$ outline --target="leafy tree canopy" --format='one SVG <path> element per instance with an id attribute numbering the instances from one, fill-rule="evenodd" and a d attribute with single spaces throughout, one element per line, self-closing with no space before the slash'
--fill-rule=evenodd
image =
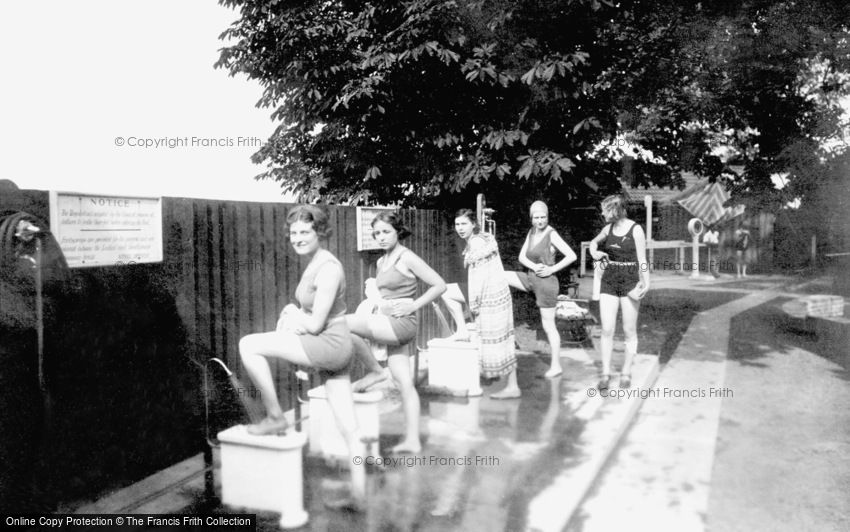
<path id="1" fill-rule="evenodd" d="M 223 5 L 240 9 L 241 17 L 221 35 L 230 44 L 222 50 L 217 66 L 257 79 L 265 89 L 258 105 L 271 108 L 278 127 L 254 159 L 269 166 L 264 174 L 307 199 L 320 195 L 335 201 L 386 202 L 427 205 L 461 193 L 501 190 L 553 195 L 566 200 L 617 190 L 625 166 L 634 184 L 678 185 L 680 170 L 693 170 L 711 179 L 724 179 L 741 201 L 779 202 L 808 193 L 828 153 L 824 145 L 842 146 L 844 127 L 841 102 L 850 87 L 850 46 L 848 30 L 850 7 L 842 0 L 643 1 L 573 0 L 430 0 L 314 1 L 220 0 Z M 784 171 L 793 185 L 775 194 L 770 175 Z M 745 165 L 744 176 L 736 177 L 726 165 Z"/>

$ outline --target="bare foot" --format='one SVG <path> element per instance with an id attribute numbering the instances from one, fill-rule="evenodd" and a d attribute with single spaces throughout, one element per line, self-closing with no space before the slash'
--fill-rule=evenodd
<path id="1" fill-rule="evenodd" d="M 457 341 L 469 341 L 470 335 L 468 331 L 458 331 L 453 334 L 447 337 L 446 340 Z"/>
<path id="2" fill-rule="evenodd" d="M 499 400 L 506 399 L 513 399 L 521 397 L 521 390 L 518 388 L 512 388 L 510 389 L 506 388 L 499 392 L 489 395 L 490 398 Z"/>
<path id="3" fill-rule="evenodd" d="M 421 443 L 414 441 L 411 442 L 407 441 L 403 441 L 391 449 L 391 453 L 396 454 L 417 454 L 421 452 Z"/>
<path id="4" fill-rule="evenodd" d="M 289 422 L 283 417 L 275 418 L 267 417 L 255 424 L 248 425 L 247 430 L 248 433 L 254 435 L 272 435 L 285 433 L 289 426 Z"/>
<path id="5" fill-rule="evenodd" d="M 386 370 L 382 370 L 379 372 L 371 372 L 359 380 L 352 384 L 352 391 L 356 393 L 365 391 L 369 388 L 387 379 L 388 378 L 388 374 Z"/>
<path id="6" fill-rule="evenodd" d="M 554 378 L 560 376 L 562 373 L 562 368 L 560 367 L 552 367 L 544 373 L 545 378 Z"/>

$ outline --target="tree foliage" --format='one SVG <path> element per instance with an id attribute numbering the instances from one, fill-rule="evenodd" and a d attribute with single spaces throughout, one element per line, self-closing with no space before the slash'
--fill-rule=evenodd
<path id="1" fill-rule="evenodd" d="M 521 189 L 558 195 L 565 200 L 616 189 L 623 174 L 637 184 L 677 185 L 681 170 L 693 170 L 712 179 L 727 179 L 738 197 L 756 196 L 770 189 L 770 175 L 778 171 L 804 173 L 819 160 L 820 145 L 843 132 L 839 102 L 848 89 L 848 7 L 836 0 L 709 2 L 684 1 L 530 0 L 293 1 L 221 0 L 222 5 L 239 8 L 241 16 L 221 37 L 231 43 L 222 49 L 217 66 L 257 79 L 265 89 L 259 105 L 272 108 L 276 129 L 254 160 L 269 165 L 265 175 L 307 199 L 320 195 L 331 200 L 428 204 L 461 192 Z M 748 167 L 742 178 L 728 172 L 730 162 Z"/>

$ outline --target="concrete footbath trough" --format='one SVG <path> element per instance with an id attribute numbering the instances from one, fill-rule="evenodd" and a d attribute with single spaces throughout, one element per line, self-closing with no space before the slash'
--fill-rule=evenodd
<path id="1" fill-rule="evenodd" d="M 222 503 L 231 507 L 280 512 L 279 525 L 283 528 L 296 528 L 305 525 L 309 517 L 304 509 L 303 482 L 303 448 L 307 442 L 306 434 L 292 429 L 281 435 L 266 435 L 260 436 L 249 434 L 245 425 L 238 425 L 217 433 L 220 449 L 221 469 Z M 222 367 L 233 385 L 238 388 L 233 374 L 219 358 L 210 359 Z M 243 405 L 250 415 L 252 410 L 243 401 Z"/>
<path id="2" fill-rule="evenodd" d="M 478 396 L 483 394 L 480 384 L 480 343 L 475 339 L 464 341 L 436 338 L 429 341 L 427 345 L 428 383 L 426 391 L 440 394 Z"/>
<path id="3" fill-rule="evenodd" d="M 279 524 L 282 528 L 296 528 L 304 525 L 309 517 L 303 506 L 303 491 L 302 450 L 307 441 L 306 433 L 290 430 L 285 435 L 257 436 L 249 434 L 245 425 L 237 425 L 219 433 L 221 464 L 222 503 L 228 506 L 270 511 L 281 513 Z"/>
<path id="4" fill-rule="evenodd" d="M 305 432 L 296 432 L 294 428 L 281 435 L 253 435 L 248 433 L 245 425 L 238 425 L 218 433 L 217 439 L 220 443 L 222 503 L 228 506 L 282 513 L 279 524 L 283 528 L 296 528 L 304 525 L 309 519 L 303 505 L 303 449 L 309 440 L 309 452 L 340 464 L 348 464 L 349 452 L 328 404 L 324 385 L 309 390 L 308 416 L 300 418 L 306 424 Z M 353 394 L 358 425 L 369 456 L 379 456 L 380 419 L 378 405 L 384 396 L 380 391 Z M 210 359 L 224 368 L 233 384 L 235 377 L 220 359 Z M 294 421 L 295 413 L 291 411 L 286 413 L 287 418 Z M 251 413 L 250 405 L 242 404 Z"/>

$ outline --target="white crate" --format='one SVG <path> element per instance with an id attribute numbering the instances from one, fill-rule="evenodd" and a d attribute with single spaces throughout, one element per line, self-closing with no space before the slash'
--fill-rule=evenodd
<path id="1" fill-rule="evenodd" d="M 783 310 L 792 316 L 801 319 L 809 317 L 817 317 L 822 318 L 843 316 L 844 310 L 844 300 L 842 296 L 828 295 L 811 295 L 798 298 L 782 305 Z"/>
<path id="2" fill-rule="evenodd" d="M 843 297 L 834 295 L 812 295 L 801 298 L 806 305 L 807 315 L 811 317 L 837 317 L 843 315 L 844 303 Z"/>
<path id="3" fill-rule="evenodd" d="M 221 468 L 222 503 L 229 506 L 276 512 L 281 512 L 280 525 L 285 528 L 295 528 L 307 523 L 308 515 L 303 506 L 302 450 L 307 441 L 306 434 L 291 430 L 284 436 L 273 435 L 257 436 L 248 433 L 244 425 L 237 425 L 219 433 Z"/>
<path id="4" fill-rule="evenodd" d="M 428 342 L 427 358 L 428 362 L 428 386 L 435 388 L 444 388 L 457 391 L 466 390 L 469 396 L 479 396 L 483 394 L 480 384 L 480 344 L 476 341 L 461 341 L 442 339 L 433 339 Z"/>

